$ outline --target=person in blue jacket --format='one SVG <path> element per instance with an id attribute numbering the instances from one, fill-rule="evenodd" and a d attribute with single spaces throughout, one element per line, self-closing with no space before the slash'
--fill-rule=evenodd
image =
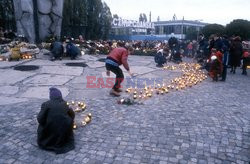
<path id="1" fill-rule="evenodd" d="M 68 42 L 66 46 L 66 52 L 67 56 L 71 58 L 71 60 L 77 59 L 76 58 L 79 54 L 80 56 L 80 49 L 74 44 L 73 44 L 71 39 L 66 42 Z"/>

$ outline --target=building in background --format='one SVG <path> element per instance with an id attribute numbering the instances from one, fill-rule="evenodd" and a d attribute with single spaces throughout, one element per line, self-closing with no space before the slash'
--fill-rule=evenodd
<path id="1" fill-rule="evenodd" d="M 168 40 L 171 36 L 172 33 L 174 33 L 175 37 L 179 39 L 184 39 L 186 38 L 186 34 L 191 31 L 196 31 L 198 36 L 198 34 L 201 30 L 208 23 L 204 23 L 198 20 L 195 21 L 191 20 L 184 20 L 184 18 L 181 20 L 177 20 L 177 19 L 176 15 L 174 15 L 172 20 L 168 21 L 160 21 L 160 19 L 157 20 L 159 21 L 153 22 L 141 22 L 133 20 L 128 20 L 120 18 L 114 18 L 112 24 L 112 29 L 110 35 L 110 39 L 125 40 Z M 151 17 L 151 12 L 150 14 L 150 19 Z"/>
<path id="2" fill-rule="evenodd" d="M 148 35 L 153 33 L 154 27 L 153 23 L 151 22 L 141 22 L 133 20 L 129 20 L 120 18 L 114 18 L 112 24 L 111 36 L 112 35 Z"/>
<path id="3" fill-rule="evenodd" d="M 177 38 L 181 39 L 185 39 L 186 35 L 188 31 L 192 31 L 194 30 L 198 32 L 199 33 L 204 26 L 208 24 L 206 23 L 204 23 L 197 20 L 198 21 L 186 20 L 183 19 L 181 20 L 174 19 L 170 21 L 160 21 L 154 22 L 155 34 L 155 35 L 159 35 L 163 36 L 164 35 L 168 37 L 172 34 L 170 33 L 174 33 Z"/>
<path id="4" fill-rule="evenodd" d="M 122 40 L 146 40 L 147 36 L 152 35 L 154 32 L 154 24 L 151 22 L 139 22 L 139 21 L 123 19 L 119 17 L 120 18 L 114 18 L 112 24 L 112 28 L 109 37 L 109 39 Z"/>

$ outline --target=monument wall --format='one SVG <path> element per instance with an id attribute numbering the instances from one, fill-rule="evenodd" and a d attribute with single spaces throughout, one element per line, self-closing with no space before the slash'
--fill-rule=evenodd
<path id="1" fill-rule="evenodd" d="M 15 14 L 17 27 L 17 31 L 18 35 L 24 35 L 30 42 L 34 42 L 37 40 L 41 41 L 45 39 L 46 37 L 51 36 L 56 36 L 60 37 L 62 20 L 63 8 L 64 0 L 13 0 L 14 4 Z"/>

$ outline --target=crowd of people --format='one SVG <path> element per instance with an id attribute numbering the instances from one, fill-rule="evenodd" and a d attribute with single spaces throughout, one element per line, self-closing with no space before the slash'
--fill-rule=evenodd
<path id="1" fill-rule="evenodd" d="M 218 77 L 220 76 L 221 77 L 221 81 L 225 81 L 226 79 L 227 73 L 227 69 L 230 65 L 231 68 L 230 73 L 236 74 L 236 68 L 242 66 L 242 73 L 243 75 L 247 75 L 247 65 L 249 65 L 249 57 L 250 59 L 249 52 L 250 49 L 246 48 L 243 41 L 243 44 L 239 36 L 228 38 L 226 35 L 220 36 L 218 34 L 214 34 L 207 40 L 205 40 L 204 36 L 200 34 L 199 47 L 197 58 L 206 62 L 206 67 L 209 72 L 209 74 L 213 79 L 214 81 L 218 81 Z"/>
<path id="2" fill-rule="evenodd" d="M 220 36 L 217 34 L 212 35 L 208 38 L 206 38 L 201 34 L 200 34 L 197 41 L 195 40 L 192 41 L 188 40 L 179 40 L 173 36 L 167 41 L 135 41 L 97 40 L 99 41 L 84 40 L 81 35 L 76 39 L 63 37 L 61 41 L 60 41 L 55 38 L 49 41 L 51 42 L 49 49 L 50 50 L 51 60 L 61 59 L 65 56 L 70 57 L 72 60 L 77 58 L 78 55 L 85 54 L 104 54 L 108 55 L 113 49 L 119 47 L 123 47 L 127 44 L 131 45 L 134 55 L 147 55 L 154 56 L 157 67 L 161 67 L 169 61 L 174 61 L 172 62 L 178 63 L 182 62 L 182 57 L 188 57 L 196 59 L 201 65 L 209 71 L 212 78 L 216 81 L 216 76 L 214 72 L 218 72 L 219 76 L 222 76 L 222 80 L 225 81 L 226 79 L 227 69 L 229 65 L 231 68 L 231 73 L 235 74 L 238 66 L 242 66 L 242 74 L 247 76 L 247 65 L 249 65 L 249 47 L 244 49 L 244 42 L 242 42 L 240 37 L 235 36 L 230 38 L 224 35 Z M 11 31 L 5 31 L 5 33 L 1 27 L 0 29 L 0 39 L 6 41 L 10 41 L 16 38 L 16 34 Z M 220 70 L 214 71 L 209 69 L 215 67 L 210 67 L 214 60 L 211 60 L 211 55 L 214 54 L 218 58 L 220 65 Z M 215 53 L 213 49 L 220 52 Z M 217 54 L 222 53 L 222 56 Z"/>
<path id="3" fill-rule="evenodd" d="M 79 49 L 88 54 L 109 54 L 114 48 L 119 47 L 123 47 L 127 44 L 129 44 L 134 48 L 133 55 L 150 55 L 155 57 L 155 61 L 158 67 L 162 67 L 168 61 L 172 61 L 176 63 L 182 62 L 182 57 L 188 57 L 196 59 L 199 63 L 203 65 L 209 72 L 209 67 L 212 62 L 210 59 L 212 54 L 214 48 L 222 54 L 222 58 L 217 60 L 221 61 L 220 62 L 222 71 L 219 71 L 220 76 L 222 76 L 225 81 L 227 72 L 226 71 L 229 65 L 231 68 L 231 73 L 236 73 L 236 68 L 242 65 L 242 74 L 245 75 L 247 74 L 246 69 L 249 62 L 249 48 L 244 48 L 244 42 L 242 42 L 240 37 L 237 36 L 229 38 L 225 35 L 221 36 L 217 34 L 212 35 L 206 39 L 204 35 L 200 34 L 198 40 L 188 41 L 190 40 L 179 40 L 173 36 L 167 41 L 116 41 L 112 40 L 108 41 L 86 41 L 82 39 L 82 35 L 78 38 L 80 39 L 76 39 L 71 43 L 75 43 Z M 212 71 L 210 71 L 212 77 Z M 209 60 L 209 64 L 207 60 Z"/>

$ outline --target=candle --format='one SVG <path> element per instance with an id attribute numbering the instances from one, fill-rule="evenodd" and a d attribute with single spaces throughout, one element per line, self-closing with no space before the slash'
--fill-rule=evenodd
<path id="1" fill-rule="evenodd" d="M 76 130 L 77 126 L 74 122 L 73 127 L 74 130 L 75 128 Z"/>
<path id="2" fill-rule="evenodd" d="M 85 104 L 81 106 L 82 110 L 85 110 L 86 109 L 86 105 Z"/>
<path id="3" fill-rule="evenodd" d="M 87 125 L 91 120 L 91 119 L 88 115 L 87 117 L 85 117 L 84 121 Z"/>
<path id="4" fill-rule="evenodd" d="M 84 127 L 87 123 L 84 121 L 81 122 Z"/>
<path id="5" fill-rule="evenodd" d="M 137 97 L 137 95 L 134 95 L 133 98 L 136 99 Z"/>
<path id="6" fill-rule="evenodd" d="M 80 112 L 82 110 L 80 108 L 76 108 L 75 111 L 76 112 Z"/>

